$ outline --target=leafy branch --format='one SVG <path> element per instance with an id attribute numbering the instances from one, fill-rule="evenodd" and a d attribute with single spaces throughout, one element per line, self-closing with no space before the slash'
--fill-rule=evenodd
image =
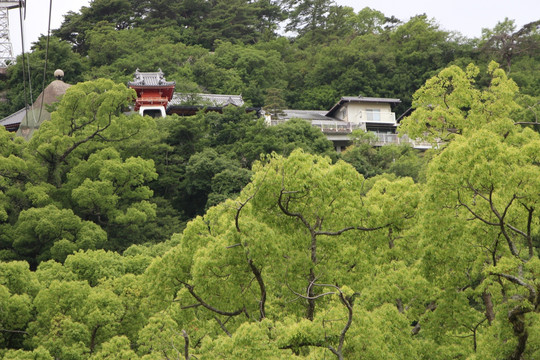
<path id="1" fill-rule="evenodd" d="M 354 294 L 350 298 L 346 296 L 338 286 L 331 284 L 319 284 L 314 282 L 314 280 L 310 282 L 307 291 L 307 295 L 303 295 L 295 291 L 287 284 L 288 289 L 298 297 L 309 301 L 313 301 L 328 295 L 338 295 L 341 303 L 347 310 L 347 321 L 340 333 L 337 348 L 328 344 L 326 345 L 317 343 L 309 342 L 297 345 L 298 346 L 315 346 L 328 348 L 339 360 L 343 360 L 343 347 L 346 335 L 353 321 L 353 303 L 352 301 Z M 315 295 L 310 295 L 312 287 L 327 287 L 335 289 L 337 291 L 330 291 Z M 293 348 L 292 347 L 283 347 L 286 348 Z"/>

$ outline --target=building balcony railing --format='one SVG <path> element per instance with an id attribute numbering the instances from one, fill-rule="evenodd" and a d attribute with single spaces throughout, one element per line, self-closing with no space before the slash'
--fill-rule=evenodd
<path id="1" fill-rule="evenodd" d="M 396 124 L 396 117 L 394 112 L 390 112 L 384 111 L 380 112 L 376 111 L 360 111 L 356 113 L 357 121 L 361 122 L 376 123 L 387 123 Z M 353 116 L 352 112 L 349 116 Z"/>
<path id="2" fill-rule="evenodd" d="M 312 126 L 319 128 L 325 135 L 347 135 L 358 129 L 366 131 L 366 127 L 364 123 L 357 123 L 333 121 L 317 120 L 312 120 L 311 122 Z M 420 149 L 427 149 L 432 148 L 432 144 L 428 142 L 417 139 L 413 140 L 406 135 L 399 136 L 398 134 L 387 133 L 371 132 L 377 136 L 377 140 L 372 144 L 375 146 L 381 146 L 393 144 L 397 145 L 402 144 L 409 144 L 415 148 Z M 274 126 L 285 122 L 288 120 L 271 120 L 270 125 Z"/>
<path id="3" fill-rule="evenodd" d="M 399 136 L 398 134 L 380 133 L 374 132 L 378 139 L 373 145 L 377 146 L 381 146 L 393 144 L 397 145 L 402 144 L 410 144 L 413 148 L 422 149 L 427 149 L 432 148 L 432 144 L 428 142 L 424 141 L 418 139 L 414 140 L 411 139 L 406 135 Z"/>
<path id="4" fill-rule="evenodd" d="M 359 129 L 366 130 L 365 124 L 361 123 L 360 124 L 356 123 L 346 122 L 328 121 L 320 120 L 314 120 L 310 123 L 315 127 L 318 127 L 324 133 L 344 133 L 348 134 L 355 130 Z"/>

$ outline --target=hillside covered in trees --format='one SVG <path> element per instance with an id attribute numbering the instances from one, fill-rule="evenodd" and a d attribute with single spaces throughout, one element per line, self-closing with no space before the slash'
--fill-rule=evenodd
<path id="1" fill-rule="evenodd" d="M 413 93 L 428 79 L 447 66 L 453 64 L 463 67 L 474 61 L 484 71 L 491 60 L 497 61 L 519 86 L 523 94 L 537 95 L 540 81 L 538 73 L 538 21 L 517 29 L 512 20 L 504 19 L 492 29 L 485 29 L 481 39 L 470 39 L 440 29 L 435 19 L 420 15 L 401 23 L 395 16 L 367 8 L 355 13 L 352 8 L 336 5 L 327 0 L 301 1 L 247 0 L 179 1 L 147 0 L 95 0 L 79 12 L 67 14 L 61 27 L 53 31 L 47 52 L 47 39 L 43 36 L 33 47 L 28 60 L 34 99 L 40 94 L 46 53 L 48 53 L 48 69 L 64 69 L 68 83 L 105 78 L 124 84 L 131 80 L 136 69 L 143 71 L 156 71 L 161 67 L 168 80 L 176 80 L 178 92 L 202 92 L 224 94 L 240 94 L 253 106 L 271 105 L 276 102 L 289 109 L 329 109 L 340 97 L 359 95 L 402 99 L 402 106 L 395 111 L 400 114 L 410 107 Z M 5 116 L 24 107 L 23 61 L 20 57 L 16 65 L 9 68 L 7 81 L 0 83 L 0 90 L 6 90 L 8 102 L 1 104 L 0 112 Z M 487 85 L 488 78 L 484 76 L 477 81 L 483 86 Z M 53 80 L 52 72 L 48 76 L 46 84 Z"/>
<path id="2" fill-rule="evenodd" d="M 540 359 L 540 139 L 538 119 L 540 112 L 540 36 L 537 22 L 517 30 L 509 19 L 484 32 L 482 39 L 469 39 L 440 30 L 435 21 L 419 15 L 404 23 L 368 7 L 359 12 L 324 1 L 220 1 L 94 0 L 89 7 L 68 15 L 49 41 L 48 68 L 64 68 L 67 82 L 74 84 L 53 108 L 51 117 L 28 142 L 0 128 L 0 359 L 430 359 Z M 401 111 L 413 108 L 399 127 L 401 133 L 442 145 L 423 153 L 406 146 L 371 147 L 369 134 L 354 132 L 351 146 L 339 155 L 320 131 L 300 119 L 269 127 L 242 107 L 184 117 L 149 118 L 123 112 L 134 101 L 135 92 L 125 86 L 137 67 L 146 72 L 161 69 L 185 92 L 241 93 L 251 106 L 279 106 L 301 109 L 327 109 L 346 94 L 402 98 Z M 22 60 L 10 67 L 2 86 L 9 100 L 1 107 L 5 115 L 22 108 L 30 96 L 24 92 Z M 41 38 L 29 56 L 33 84 L 40 84 L 48 39 Z M 293 36 L 279 34 L 284 26 Z"/>

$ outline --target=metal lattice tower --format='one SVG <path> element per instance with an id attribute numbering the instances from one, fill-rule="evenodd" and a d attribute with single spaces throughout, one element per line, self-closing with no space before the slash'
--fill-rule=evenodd
<path id="1" fill-rule="evenodd" d="M 5 69 L 9 64 L 14 62 L 15 60 L 9 32 L 9 21 L 8 10 L 18 8 L 24 5 L 24 1 L 16 1 L 0 0 L 0 69 Z"/>

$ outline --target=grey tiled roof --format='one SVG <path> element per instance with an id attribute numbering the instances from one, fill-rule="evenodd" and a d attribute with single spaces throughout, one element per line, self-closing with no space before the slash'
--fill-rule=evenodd
<path id="1" fill-rule="evenodd" d="M 175 85 L 175 81 L 165 81 L 164 74 L 160 68 L 158 72 L 140 72 L 138 68 L 134 75 L 134 81 L 128 82 L 128 86 L 160 86 Z"/>
<path id="2" fill-rule="evenodd" d="M 363 102 L 394 103 L 398 103 L 402 102 L 399 99 L 391 98 L 366 97 L 360 96 L 346 96 L 341 98 L 341 100 L 345 101 L 354 102 Z"/>
<path id="3" fill-rule="evenodd" d="M 0 125 L 7 126 L 5 127 L 16 124 L 20 124 L 24 118 L 26 114 L 26 109 L 24 108 L 0 120 Z"/>
<path id="4" fill-rule="evenodd" d="M 349 123 L 344 121 L 325 116 L 326 111 L 314 110 L 283 110 L 282 113 L 277 120 L 271 120 L 272 125 L 283 123 L 291 119 L 299 119 L 310 122 L 312 126 L 320 128 L 323 133 L 336 135 L 337 134 L 348 134 L 354 129 L 361 128 L 361 125 Z"/>
<path id="5" fill-rule="evenodd" d="M 313 110 L 298 110 L 286 109 L 288 110 L 283 110 L 283 114 L 278 117 L 283 120 L 288 120 L 293 118 L 297 118 L 307 120 L 325 120 L 332 121 L 336 119 L 329 117 L 325 115 L 327 111 Z"/>
<path id="6" fill-rule="evenodd" d="M 239 106 L 243 106 L 244 102 L 241 95 L 232 95 L 210 94 L 192 94 L 174 93 L 172 99 L 169 103 L 169 106 L 180 106 L 195 99 L 195 100 L 200 101 L 200 105 L 203 106 L 223 107 L 229 105 Z"/>

